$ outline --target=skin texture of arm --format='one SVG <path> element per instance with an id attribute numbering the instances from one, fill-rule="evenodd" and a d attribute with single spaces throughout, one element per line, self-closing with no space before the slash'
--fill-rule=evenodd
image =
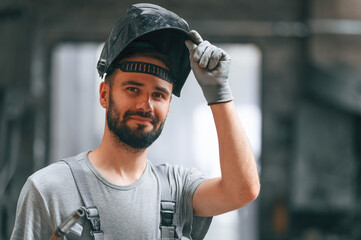
<path id="1" fill-rule="evenodd" d="M 260 186 L 256 163 L 253 153 L 236 111 L 233 101 L 211 105 L 211 108 L 217 131 L 219 146 L 221 173 L 221 177 L 211 179 L 207 180 L 200 185 L 194 193 L 193 200 L 194 215 L 199 216 L 213 216 L 217 215 L 240 208 L 257 198 L 260 190 Z"/>

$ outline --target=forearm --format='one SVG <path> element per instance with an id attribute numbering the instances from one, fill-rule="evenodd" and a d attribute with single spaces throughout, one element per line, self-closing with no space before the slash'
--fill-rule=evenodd
<path id="1" fill-rule="evenodd" d="M 233 101 L 211 105 L 211 107 L 217 131 L 219 147 L 221 174 L 221 187 L 224 194 L 241 206 L 242 206 L 255 199 L 259 192 L 260 186 L 256 162 L 247 137 L 240 121 Z"/>
<path id="2" fill-rule="evenodd" d="M 219 146 L 221 173 L 221 177 L 212 179 L 205 181 L 199 186 L 194 194 L 193 199 L 194 214 L 198 216 L 212 216 L 240 208 L 256 198 L 258 195 L 260 187 L 256 163 L 250 145 L 242 127 L 235 108 L 231 91 L 228 80 L 231 58 L 225 51 L 212 45 L 207 41 L 203 41 L 202 37 L 195 31 L 191 31 L 194 42 L 187 40 L 186 43 L 190 53 L 190 61 L 193 72 L 212 111 L 217 131 Z"/>

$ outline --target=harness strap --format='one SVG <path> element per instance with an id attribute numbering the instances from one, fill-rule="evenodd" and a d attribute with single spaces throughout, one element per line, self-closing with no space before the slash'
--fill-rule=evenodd
<path id="1" fill-rule="evenodd" d="M 176 231 L 176 227 L 173 223 L 174 213 L 175 215 L 176 209 L 176 204 L 174 200 L 172 200 L 172 197 L 170 189 L 170 184 L 167 177 L 165 173 L 160 166 L 155 166 L 155 169 L 159 176 L 161 188 L 161 204 L 160 208 L 161 220 L 160 226 L 161 238 L 163 240 L 167 240 L 178 239 L 178 237 Z"/>
<path id="2" fill-rule="evenodd" d="M 74 178 L 77 188 L 84 203 L 86 207 L 81 207 L 84 209 L 86 218 L 88 219 L 91 225 L 91 230 L 90 234 L 94 237 L 94 240 L 104 240 L 104 234 L 101 229 L 99 212 L 96 206 L 94 205 L 89 186 L 85 176 L 84 171 L 78 161 L 75 157 L 69 157 L 71 158 L 63 159 L 63 161 L 68 164 L 70 168 Z M 78 230 L 76 231 L 72 231 L 73 234 L 77 234 L 82 232 Z"/>

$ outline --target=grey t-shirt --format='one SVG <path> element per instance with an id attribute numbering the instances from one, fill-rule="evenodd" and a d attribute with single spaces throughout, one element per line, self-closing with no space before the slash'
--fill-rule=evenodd
<path id="1" fill-rule="evenodd" d="M 122 186 L 116 185 L 108 181 L 97 172 L 88 159 L 88 151 L 76 156 L 85 172 L 86 176 L 94 202 L 98 208 L 105 239 L 159 239 L 160 209 L 160 182 L 151 162 L 147 161 L 146 169 L 140 179 L 130 185 Z M 15 224 L 11 239 L 49 239 L 54 231 L 70 214 L 83 205 L 69 167 L 65 162 L 61 161 L 50 165 L 38 171 L 28 178 L 21 192 L 18 202 Z M 212 218 L 201 218 L 193 217 L 192 197 L 194 192 L 201 182 L 205 180 L 205 176 L 195 169 L 188 169 L 178 166 L 171 166 L 166 164 L 162 166 L 170 181 L 171 193 L 176 201 L 176 213 L 177 233 L 191 239 L 192 224 L 198 228 L 193 232 L 207 231 Z M 93 239 L 90 235 L 90 225 L 86 221 L 81 239 Z"/>

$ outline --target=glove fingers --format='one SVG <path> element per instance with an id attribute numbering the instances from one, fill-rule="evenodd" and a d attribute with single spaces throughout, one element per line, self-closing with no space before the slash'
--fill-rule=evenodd
<path id="1" fill-rule="evenodd" d="M 193 48 L 193 53 L 192 53 L 194 61 L 199 62 L 197 61 L 201 61 L 200 60 L 203 55 L 205 51 L 211 44 L 207 41 L 205 41 L 201 42 L 194 50 Z"/>
<path id="2" fill-rule="evenodd" d="M 197 45 L 193 42 L 189 40 L 187 40 L 186 39 L 185 44 L 189 51 L 190 54 L 196 46 L 197 48 Z"/>
<path id="3" fill-rule="evenodd" d="M 215 49 L 212 54 L 211 58 L 208 65 L 208 69 L 211 70 L 212 70 L 217 67 L 217 66 L 219 62 L 222 58 L 224 55 L 224 51 L 222 49 L 218 48 L 215 47 Z"/>
<path id="4" fill-rule="evenodd" d="M 209 69 L 209 64 L 212 59 L 214 52 L 214 51 L 218 48 L 213 45 L 209 45 L 205 50 L 199 62 L 199 66 L 202 68 L 206 68 L 208 66 Z"/>
<path id="5" fill-rule="evenodd" d="M 195 31 L 189 31 L 193 41 L 186 41 L 187 48 L 189 49 L 190 61 L 191 67 L 198 82 L 201 87 L 208 104 L 212 104 L 226 102 L 232 100 L 232 96 L 228 81 L 228 76 L 231 59 L 227 53 L 221 49 L 214 46 L 207 41 L 203 41 L 202 37 Z"/>
<path id="6" fill-rule="evenodd" d="M 195 42 L 198 44 L 202 42 L 203 42 L 203 40 L 201 36 L 197 31 L 193 30 L 192 31 L 191 29 L 190 34 Z"/>
<path id="7" fill-rule="evenodd" d="M 194 52 L 197 47 L 197 46 L 193 41 L 187 40 L 186 39 L 185 44 L 187 47 L 189 51 L 189 55 L 190 65 L 193 70 L 195 66 L 198 65 L 198 61 L 199 60 L 195 61 L 194 56 Z"/>

